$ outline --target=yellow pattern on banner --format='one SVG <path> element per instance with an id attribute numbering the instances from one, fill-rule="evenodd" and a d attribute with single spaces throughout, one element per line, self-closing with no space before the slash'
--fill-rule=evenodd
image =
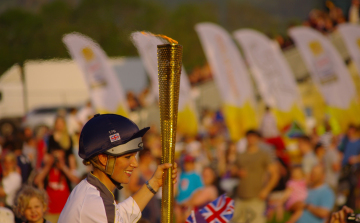
<path id="1" fill-rule="evenodd" d="M 191 108 L 189 105 L 186 105 L 183 110 L 179 111 L 178 113 L 177 130 L 182 133 L 188 136 L 196 136 L 197 134 L 198 128 L 197 121 L 197 117 L 195 113 Z"/>
<path id="2" fill-rule="evenodd" d="M 299 124 L 302 129 L 305 129 L 305 117 L 304 113 L 297 104 L 294 104 L 288 112 L 281 111 L 277 109 L 274 109 L 274 113 L 277 121 L 278 128 L 279 130 L 283 130 L 286 126 L 288 126 L 293 122 L 295 121 Z"/>
<path id="3" fill-rule="evenodd" d="M 128 115 L 125 110 L 121 105 L 119 105 L 116 110 L 116 112 L 111 112 L 105 109 L 100 108 L 98 109 L 97 110 L 98 113 L 103 114 L 109 114 L 109 113 L 121 115 L 125 117 L 128 117 Z"/>
<path id="4" fill-rule="evenodd" d="M 229 131 L 231 140 L 234 142 L 238 141 L 240 139 L 245 136 L 246 131 L 250 130 L 251 129 L 257 129 L 258 127 L 257 119 L 255 111 L 250 102 L 245 102 L 247 103 L 244 103 L 243 107 L 237 107 L 233 105 L 225 104 L 224 107 L 224 113 L 225 121 Z"/>
<path id="5" fill-rule="evenodd" d="M 327 112 L 330 116 L 331 117 L 330 122 L 333 131 L 335 135 L 336 134 L 341 133 L 346 131 L 350 123 L 351 124 L 360 125 L 360 106 L 356 99 L 353 99 L 348 109 L 342 109 L 328 106 L 330 107 L 327 108 Z"/>

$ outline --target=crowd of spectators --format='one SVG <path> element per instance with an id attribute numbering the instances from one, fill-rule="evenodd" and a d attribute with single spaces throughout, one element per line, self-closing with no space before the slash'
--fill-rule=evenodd
<path id="1" fill-rule="evenodd" d="M 197 210 L 224 193 L 235 199 L 235 213 L 233 222 L 322 222 L 329 217 L 330 212 L 345 204 L 354 209 L 359 208 L 358 165 L 360 161 L 360 132 L 358 127 L 351 125 L 345 135 L 332 135 L 330 126 L 325 123 L 325 131 L 320 134 L 316 131 L 310 136 L 304 134 L 289 140 L 296 144 L 298 153 L 291 152 L 286 148 L 288 143 L 284 143 L 284 135 L 277 128 L 275 118 L 267 108 L 260 128 L 247 131 L 246 136 L 238 142 L 231 142 L 221 111 L 203 110 L 198 133 L 195 137 L 178 132 L 175 159 L 179 166 L 179 182 L 176 186 L 176 200 L 175 213 L 177 222 L 183 222 L 193 209 Z M 54 121 L 54 126 L 31 129 L 26 127 L 17 135 L 1 136 L 1 167 L 0 206 L 16 211 L 17 222 L 22 222 L 27 215 L 18 208 L 38 202 L 43 205 L 37 216 L 43 217 L 50 222 L 56 222 L 72 189 L 91 170 L 83 165 L 78 155 L 78 140 L 82 125 L 95 114 L 89 103 L 79 111 L 73 111 L 65 117 L 59 115 Z M 144 150 L 139 153 L 139 167 L 134 171 L 129 184 L 116 194 L 119 201 L 137 191 L 142 184 L 151 177 L 161 159 L 161 140 L 158 128 L 152 127 L 144 137 Z M 158 193 L 150 202 L 143 212 L 143 221 L 160 222 L 161 193 Z M 34 194 L 26 199 L 20 199 L 24 192 Z"/>

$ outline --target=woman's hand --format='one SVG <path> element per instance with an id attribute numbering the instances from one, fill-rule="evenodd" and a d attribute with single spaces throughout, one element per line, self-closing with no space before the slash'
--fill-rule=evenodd
<path id="1" fill-rule="evenodd" d="M 352 209 L 346 206 L 343 206 L 341 210 L 333 213 L 330 220 L 330 223 L 346 223 L 347 221 L 347 215 L 354 212 Z"/>
<path id="2" fill-rule="evenodd" d="M 163 184 L 163 174 L 165 169 L 168 169 L 173 166 L 171 165 L 173 164 L 167 163 L 160 165 L 157 168 L 157 169 L 152 177 L 149 181 L 150 186 L 156 191 L 160 190 L 159 189 Z M 177 163 L 174 163 L 174 165 L 172 169 L 172 178 L 174 185 L 177 181 Z"/>

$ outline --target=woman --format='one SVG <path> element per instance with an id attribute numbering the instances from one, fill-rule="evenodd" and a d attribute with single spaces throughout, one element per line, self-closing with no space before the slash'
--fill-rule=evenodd
<path id="1" fill-rule="evenodd" d="M 9 153 L 7 154 L 6 154 L 3 160 L 3 177 L 1 182 L 0 191 L 0 203 L 4 203 L 7 208 L 8 206 L 11 210 L 12 205 L 13 207 L 15 197 L 18 190 L 20 189 L 22 181 L 21 175 L 16 171 L 17 165 L 16 157 L 13 153 Z"/>
<path id="2" fill-rule="evenodd" d="M 116 204 L 113 192 L 116 188 L 121 189 L 121 183 L 129 183 L 132 172 L 138 165 L 136 158 L 136 153 L 142 149 L 142 137 L 149 128 L 140 130 L 132 121 L 122 116 L 113 114 L 98 115 L 88 121 L 83 128 L 80 136 L 79 147 L 79 155 L 83 160 L 84 165 L 93 165 L 93 172 L 88 174 L 87 178 L 80 182 L 73 190 L 59 218 L 59 223 L 72 222 L 80 223 L 81 222 L 117 222 L 115 223 L 137 222 L 141 216 L 141 212 L 150 200 L 156 193 L 162 185 L 162 179 L 163 171 L 173 166 L 168 163 L 159 165 L 153 176 L 131 197 L 120 203 Z M 177 170 L 176 172 L 176 164 L 172 173 L 173 182 L 176 183 Z"/>
<path id="3" fill-rule="evenodd" d="M 188 203 L 188 206 L 195 207 L 199 209 L 206 205 L 210 202 L 216 199 L 216 198 L 220 195 L 218 194 L 223 192 L 218 185 L 219 181 L 215 171 L 210 167 L 205 167 L 202 173 L 202 179 L 204 183 L 204 187 L 196 191 L 192 196 Z"/>
<path id="4" fill-rule="evenodd" d="M 69 158 L 72 159 L 69 157 L 73 156 L 73 144 L 71 138 L 72 137 L 68 134 L 66 122 L 63 116 L 57 116 L 55 120 L 53 134 L 49 136 L 49 140 L 48 144 L 49 152 L 52 152 L 52 150 L 64 150 L 66 157 L 67 163 L 69 162 Z"/>
<path id="5" fill-rule="evenodd" d="M 38 187 L 46 190 L 49 197 L 48 213 L 46 215 L 46 219 L 52 222 L 57 222 L 61 212 L 66 203 L 67 199 L 69 196 L 72 188 L 71 184 L 76 184 L 80 181 L 76 173 L 76 163 L 74 155 L 72 153 L 72 141 L 69 134 L 68 134 L 65 120 L 62 116 L 58 116 L 55 120 L 53 134 L 49 136 L 49 153 L 44 155 L 43 165 L 34 179 L 34 184 Z"/>

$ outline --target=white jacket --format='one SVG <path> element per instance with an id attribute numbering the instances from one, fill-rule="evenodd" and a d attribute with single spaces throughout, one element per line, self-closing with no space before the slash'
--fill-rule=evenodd
<path id="1" fill-rule="evenodd" d="M 137 222 L 141 217 L 141 212 L 135 200 L 131 197 L 116 205 L 113 193 L 97 178 L 93 174 L 89 173 L 86 179 L 82 180 L 74 189 L 71 193 L 64 208 L 61 213 L 58 223 L 106 223 L 104 222 L 113 223 L 130 223 Z"/>

